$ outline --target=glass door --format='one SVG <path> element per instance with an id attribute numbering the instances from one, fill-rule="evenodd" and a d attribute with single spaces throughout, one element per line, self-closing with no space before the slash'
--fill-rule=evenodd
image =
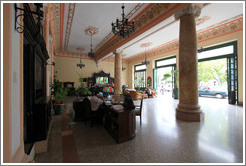
<path id="1" fill-rule="evenodd" d="M 237 92 L 238 86 L 238 80 L 237 80 L 238 78 L 237 73 L 238 75 L 237 66 L 237 61 L 236 57 L 228 57 L 227 60 L 227 71 L 228 87 L 228 96 L 229 104 L 236 104 L 237 100 L 237 96 L 238 96 Z"/>

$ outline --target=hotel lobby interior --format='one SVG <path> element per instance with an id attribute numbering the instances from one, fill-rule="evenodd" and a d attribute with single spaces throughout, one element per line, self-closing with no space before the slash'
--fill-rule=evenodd
<path id="1" fill-rule="evenodd" d="M 2 157 L 1 164 L 16 164 L 21 163 L 42 165 L 49 163 L 90 165 L 91 164 L 131 164 L 135 165 L 148 164 L 176 165 L 191 164 L 245 164 L 245 152 L 244 73 L 245 69 L 244 62 L 244 11 L 245 1 L 218 1 L 206 3 L 197 2 L 189 3 L 182 2 L 168 3 L 164 1 L 153 3 L 142 1 L 127 2 L 115 1 L 79 1 L 75 3 L 48 3 L 15 3 L 7 2 L 1 2 L 2 61 L 2 112 Z M 200 78 L 210 72 L 213 73 L 213 78 L 206 82 Z M 224 66 L 218 71 L 211 66 L 222 61 Z M 226 88 L 225 92 L 213 90 L 221 85 Z M 207 62 L 209 70 L 201 70 L 201 66 Z M 220 73 L 223 69 L 223 79 L 214 73 Z M 204 87 L 207 94 L 201 94 Z M 93 106 L 94 96 L 96 101 Z"/>

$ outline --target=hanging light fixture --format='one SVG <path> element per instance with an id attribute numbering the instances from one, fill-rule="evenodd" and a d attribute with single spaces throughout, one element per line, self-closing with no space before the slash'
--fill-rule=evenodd
<path id="1" fill-rule="evenodd" d="M 124 38 L 129 37 L 129 35 L 135 31 L 134 21 L 130 22 L 129 23 L 128 18 L 125 17 L 124 10 L 124 4 L 122 4 L 122 17 L 121 21 L 117 18 L 115 23 L 112 22 L 112 31 L 116 36 L 116 34 L 122 36 Z"/>
<path id="2" fill-rule="evenodd" d="M 93 54 L 92 45 L 92 36 L 98 34 L 99 31 L 97 30 L 99 29 L 93 26 L 90 26 L 84 30 L 86 34 L 87 35 L 91 37 L 90 49 L 90 53 L 89 51 L 88 55 L 90 58 L 94 58 L 95 56 L 94 52 Z"/>
<path id="3" fill-rule="evenodd" d="M 147 61 L 146 47 L 148 47 L 153 43 L 149 42 L 148 43 L 144 43 L 139 46 L 143 48 L 144 46 L 145 50 L 145 61 L 144 61 L 141 63 L 147 65 L 150 64 L 150 61 Z"/>
<path id="4" fill-rule="evenodd" d="M 77 64 L 77 67 L 80 67 L 80 69 L 83 67 L 85 67 L 85 63 L 84 65 L 81 60 L 82 55 L 81 52 L 84 51 L 85 49 L 81 47 L 77 48 L 77 52 L 78 50 L 80 53 L 80 63 Z"/>
<path id="5" fill-rule="evenodd" d="M 91 42 L 90 47 L 91 45 L 90 52 L 89 51 L 88 55 L 90 58 L 94 58 L 95 56 L 95 55 L 92 50 L 92 34 L 91 37 Z"/>

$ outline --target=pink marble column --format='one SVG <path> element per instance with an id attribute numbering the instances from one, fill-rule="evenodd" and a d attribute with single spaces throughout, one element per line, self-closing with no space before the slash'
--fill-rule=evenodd
<path id="1" fill-rule="evenodd" d="M 204 115 L 199 106 L 198 101 L 198 72 L 197 49 L 197 41 L 196 30 L 195 17 L 199 17 L 201 10 L 192 4 L 179 12 L 175 14 L 175 19 L 180 19 L 180 23 L 179 46 L 179 103 L 176 109 L 176 118 L 180 120 L 189 121 L 201 121 L 204 119 Z"/>
<path id="2" fill-rule="evenodd" d="M 122 89 L 122 51 L 120 50 L 116 50 L 113 52 L 115 55 L 115 64 L 114 79 L 114 84 L 115 88 L 114 91 L 114 95 L 120 95 L 122 92 L 121 93 Z"/>

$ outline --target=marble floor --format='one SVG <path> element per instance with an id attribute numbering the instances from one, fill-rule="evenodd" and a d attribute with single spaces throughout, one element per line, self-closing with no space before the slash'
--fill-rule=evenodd
<path id="1" fill-rule="evenodd" d="M 96 126 L 92 127 L 81 122 L 77 121 L 73 121 L 74 116 L 73 112 L 72 103 L 73 97 L 69 97 L 66 102 L 66 111 L 63 115 L 53 116 L 53 122 L 48 150 L 46 153 L 36 154 L 34 159 L 36 163 L 94 163 L 161 163 L 165 164 L 172 163 L 240 163 L 244 162 L 244 156 L 243 152 L 244 144 L 243 134 L 244 130 L 244 112 L 242 106 L 229 105 L 227 99 L 221 99 L 205 97 L 199 97 L 199 103 L 205 116 L 204 122 L 187 122 L 176 120 L 175 115 L 175 111 L 178 101 L 171 98 L 170 95 L 165 94 L 156 98 L 144 99 L 142 118 L 142 124 L 140 127 L 139 117 L 136 117 L 136 127 L 137 131 L 136 136 L 133 140 L 119 144 L 110 136 L 103 126 Z"/>

